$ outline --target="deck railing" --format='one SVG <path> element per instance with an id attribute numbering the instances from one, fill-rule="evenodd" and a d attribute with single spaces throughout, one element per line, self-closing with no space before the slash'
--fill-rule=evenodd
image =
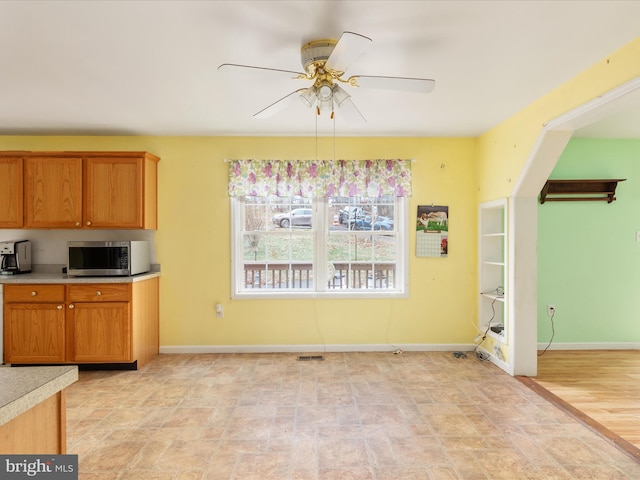
<path id="1" fill-rule="evenodd" d="M 244 280 L 245 288 L 284 289 L 308 289 L 313 288 L 313 265 L 309 263 L 271 263 L 267 264 L 261 263 L 244 263 Z M 384 289 L 393 288 L 395 280 L 395 263 L 379 262 L 375 264 L 358 262 L 350 263 L 333 263 L 334 276 L 328 280 L 328 289 Z"/>

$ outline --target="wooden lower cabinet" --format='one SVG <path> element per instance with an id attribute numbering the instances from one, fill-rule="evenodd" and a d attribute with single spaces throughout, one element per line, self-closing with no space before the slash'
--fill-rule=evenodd
<path id="1" fill-rule="evenodd" d="M 39 304 L 17 303 L 8 305 L 5 309 L 5 328 L 9 328 L 7 354 L 12 363 L 63 363 L 65 359 L 65 314 L 62 304 Z"/>
<path id="2" fill-rule="evenodd" d="M 85 363 L 132 362 L 131 335 L 130 303 L 114 302 L 112 303 L 75 303 L 73 309 L 68 310 L 66 319 L 67 329 L 67 358 L 70 362 Z"/>
<path id="3" fill-rule="evenodd" d="M 55 285 L 5 285 L 5 301 L 4 305 L 5 321 L 5 363 L 16 364 L 58 364 L 62 363 L 83 364 L 122 363 L 142 365 L 159 353 L 159 278 L 154 278 L 132 283 L 79 284 Z M 51 303 L 52 298 L 60 298 L 60 303 Z M 37 303 L 35 299 L 42 299 L 43 303 Z"/>
<path id="4" fill-rule="evenodd" d="M 0 426 L 0 451 L 3 455 L 18 454 L 67 454 L 66 445 L 67 441 L 66 430 L 66 393 L 63 389 L 8 422 Z"/>

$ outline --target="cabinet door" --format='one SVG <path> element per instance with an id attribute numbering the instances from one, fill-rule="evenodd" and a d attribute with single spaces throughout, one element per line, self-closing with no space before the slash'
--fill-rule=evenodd
<path id="1" fill-rule="evenodd" d="M 143 195 L 144 191 L 143 176 L 143 158 L 87 158 L 85 174 L 85 211 L 84 215 L 85 227 L 96 228 L 144 228 L 143 207 Z"/>
<path id="2" fill-rule="evenodd" d="M 5 333 L 5 362 L 17 364 L 22 363 L 61 363 L 65 361 L 65 313 L 63 304 L 49 304 L 5 303 L 4 315 Z"/>
<path id="3" fill-rule="evenodd" d="M 0 228 L 19 228 L 23 227 L 23 158 L 0 158 L 0 179 L 2 179 L 2 186 L 0 189 Z"/>
<path id="4" fill-rule="evenodd" d="M 131 348 L 130 304 L 125 302 L 114 302 L 112 303 L 72 303 L 67 310 L 67 357 L 70 362 L 86 363 L 133 362 Z"/>
<path id="5" fill-rule="evenodd" d="M 24 159 L 25 179 L 25 227 L 30 228 L 80 228 L 82 220 L 82 158 L 34 157 Z"/>

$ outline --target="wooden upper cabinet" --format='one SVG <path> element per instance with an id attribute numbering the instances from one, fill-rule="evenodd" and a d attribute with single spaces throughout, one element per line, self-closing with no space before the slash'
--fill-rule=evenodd
<path id="1" fill-rule="evenodd" d="M 85 196 L 84 211 L 85 227 L 100 228 L 145 228 L 144 201 L 144 160 L 140 158 L 88 158 L 85 162 Z"/>
<path id="2" fill-rule="evenodd" d="M 0 157 L 0 179 L 2 179 L 2 186 L 0 189 L 0 228 L 22 228 L 24 224 L 23 217 L 23 161 L 22 157 Z"/>
<path id="3" fill-rule="evenodd" d="M 72 229 L 76 228 L 95 229 L 157 229 L 157 165 L 159 158 L 146 152 L 25 152 L 23 158 L 0 157 L 0 178 L 15 178 L 15 182 L 5 182 L 8 188 L 0 192 L 0 228 L 49 228 Z M 21 202 L 24 194 L 24 206 Z"/>
<path id="4" fill-rule="evenodd" d="M 113 153 L 95 154 L 85 157 L 84 184 L 84 227 L 100 229 L 157 229 L 157 166 L 158 158 L 145 152 L 140 153 L 114 152 Z"/>
<path id="5" fill-rule="evenodd" d="M 51 158 L 47 156 L 38 157 L 32 156 L 24 159 L 25 224 L 26 228 L 80 228 L 82 224 L 82 158 L 72 157 L 61 157 Z"/>

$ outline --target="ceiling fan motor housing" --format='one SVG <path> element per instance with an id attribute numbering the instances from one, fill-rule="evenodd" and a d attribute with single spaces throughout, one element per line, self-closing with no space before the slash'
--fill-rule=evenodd
<path id="1" fill-rule="evenodd" d="M 301 61 L 305 71 L 309 76 L 314 76 L 318 68 L 323 66 L 333 51 L 338 41 L 334 39 L 324 39 L 322 40 L 317 40 L 306 43 L 301 49 Z"/>

